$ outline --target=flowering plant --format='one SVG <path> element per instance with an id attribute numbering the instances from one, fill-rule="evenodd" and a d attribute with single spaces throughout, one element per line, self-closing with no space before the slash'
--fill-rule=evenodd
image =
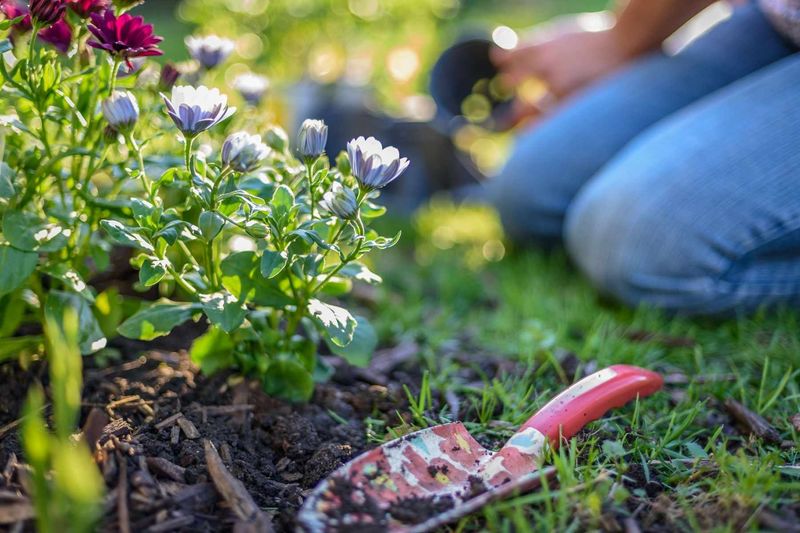
<path id="1" fill-rule="evenodd" d="M 167 64 L 161 71 L 143 61 L 161 53 L 153 27 L 124 10 L 136 2 L 74 1 L 23 4 L 14 0 L 0 0 L 0 31 L 8 37 L 0 42 L 3 99 L 0 103 L 0 213 L 2 220 L 0 263 L 0 357 L 40 351 L 45 344 L 44 318 L 58 321 L 68 307 L 78 316 L 81 352 L 90 353 L 105 347 L 107 337 L 117 334 L 147 341 L 169 333 L 181 323 L 204 318 L 209 328 L 192 346 L 192 358 L 208 373 L 225 367 L 261 379 L 267 392 L 297 401 L 309 398 L 315 378 L 326 375 L 316 355 L 323 340 L 332 352 L 359 364 L 367 361 L 376 343 L 375 333 L 367 321 L 330 302 L 348 292 L 354 280 L 370 283 L 381 281 L 361 260 L 371 251 L 392 246 L 399 237 L 381 237 L 368 224 L 385 211 L 374 202 L 381 188 L 403 173 L 409 161 L 373 138 L 353 140 L 332 164 L 326 153 L 327 126 L 319 120 L 304 121 L 294 144 L 280 128 L 256 117 L 269 83 L 257 75 L 236 84 L 248 113 L 239 116 L 223 90 L 202 85 L 203 77 L 233 52 L 232 41 L 211 36 L 186 40 L 198 63 L 190 73 Z M 159 293 L 161 300 L 144 302 L 128 317 L 114 288 L 98 294 L 91 280 L 110 266 L 109 254 L 115 246 L 132 250 L 131 264 L 138 270 L 137 290 Z M 57 44 L 45 39 L 57 24 L 67 28 Z"/>

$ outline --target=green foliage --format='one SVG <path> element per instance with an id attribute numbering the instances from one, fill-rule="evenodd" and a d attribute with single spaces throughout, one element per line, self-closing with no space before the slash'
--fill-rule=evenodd
<path id="1" fill-rule="evenodd" d="M 79 320 L 75 313 L 68 309 L 57 321 L 49 319 L 45 322 L 52 402 L 53 431 L 48 431 L 43 415 L 46 408 L 44 394 L 40 386 L 36 385 L 31 388 L 24 410 L 21 437 L 26 458 L 32 469 L 32 483 L 37 529 L 43 533 L 67 532 L 78 533 L 92 531 L 101 511 L 101 503 L 104 486 L 101 475 L 84 442 L 73 440 L 71 436 L 79 419 L 82 382 L 82 362 L 79 344 Z"/>
<path id="2" fill-rule="evenodd" d="M 348 293 L 355 279 L 375 284 L 381 280 L 362 263 L 367 253 L 392 247 L 399 239 L 381 236 L 368 225 L 385 210 L 374 203 L 380 193 L 358 182 L 345 155 L 334 167 L 324 152 L 328 128 L 320 123 L 311 133 L 319 146 L 313 154 L 294 157 L 285 132 L 256 113 L 241 113 L 231 120 L 205 118 L 199 132 L 166 114 L 156 68 L 148 63 L 127 76 L 120 75 L 120 60 L 89 48 L 87 22 L 68 12 L 75 34 L 70 48 L 64 55 L 43 48 L 35 36 L 4 42 L 11 54 L 0 60 L 2 140 L 0 171 L 0 297 L 4 302 L 0 324 L 0 358 L 40 354 L 49 334 L 14 337 L 23 325 L 37 332 L 44 320 L 59 323 L 67 308 L 73 310 L 80 324 L 78 344 L 83 354 L 97 352 L 117 333 L 135 339 L 152 340 L 191 320 L 206 320 L 212 327 L 191 352 L 206 372 L 229 367 L 262 380 L 267 391 L 299 402 L 310 397 L 317 368 L 316 346 L 328 343 L 336 354 L 365 365 L 377 343 L 376 334 L 365 318 L 358 319 L 331 299 Z M 131 263 L 139 272 L 136 290 L 156 289 L 163 299 L 141 304 L 112 290 L 99 295 L 87 282 L 109 267 L 112 247 L 131 249 Z M 209 91 L 183 87 L 175 102 L 215 108 L 205 100 Z M 346 188 L 352 211 L 333 213 L 326 198 Z M 182 73 L 194 87 L 214 78 L 209 69 L 184 68 Z M 258 137 L 236 130 L 239 126 L 264 131 L 269 147 Z M 227 109 L 221 96 L 218 109 Z M 5 23 L 0 32 L 11 31 Z"/>

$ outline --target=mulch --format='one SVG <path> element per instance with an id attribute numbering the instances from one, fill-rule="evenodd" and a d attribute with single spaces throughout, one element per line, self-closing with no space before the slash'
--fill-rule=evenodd
<path id="1" fill-rule="evenodd" d="M 416 389 L 420 376 L 402 368 L 416 353 L 413 345 L 385 351 L 371 369 L 356 369 L 337 359 L 330 359 L 336 371 L 330 382 L 318 385 L 311 402 L 299 406 L 264 395 L 258 383 L 222 373 L 208 378 L 200 374 L 184 350 L 152 350 L 138 356 L 135 343 L 121 347 L 129 354 L 111 367 L 93 367 L 92 359 L 85 359 L 82 417 L 82 438 L 92 446 L 107 487 L 100 531 L 135 532 L 186 531 L 295 531 L 295 515 L 309 490 L 339 466 L 376 444 L 367 441 L 366 419 L 392 427 L 410 419 L 403 384 Z M 0 461 L 0 530 L 33 531 L 32 510 L 26 483 L 26 469 L 18 437 L 19 414 L 28 386 L 36 380 L 47 383 L 46 371 L 40 363 L 24 371 L 16 364 L 0 365 Z M 160 344 L 174 349 L 182 333 L 190 337 L 196 333 L 178 331 Z"/>

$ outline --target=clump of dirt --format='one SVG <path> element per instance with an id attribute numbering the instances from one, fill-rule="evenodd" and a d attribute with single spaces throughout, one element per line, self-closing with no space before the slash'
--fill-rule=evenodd
<path id="1" fill-rule="evenodd" d="M 450 510 L 454 507 L 455 503 L 454 499 L 450 496 L 439 497 L 431 496 L 429 497 L 410 497 L 398 500 L 391 505 L 389 509 L 389 514 L 396 520 L 404 524 L 414 525 L 424 522 L 430 518 Z"/>

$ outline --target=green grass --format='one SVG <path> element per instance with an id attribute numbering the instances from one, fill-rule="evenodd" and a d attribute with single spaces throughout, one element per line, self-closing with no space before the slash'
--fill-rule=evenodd
<path id="1" fill-rule="evenodd" d="M 533 250 L 518 250 L 493 263 L 476 260 L 497 223 L 489 215 L 459 212 L 445 205 L 429 211 L 403 239 L 403 246 L 381 256 L 375 268 L 386 277 L 373 316 L 386 346 L 413 339 L 420 344 L 427 372 L 421 390 L 412 392 L 412 417 L 394 428 L 372 428 L 383 439 L 454 418 L 443 395 L 450 390 L 468 410 L 461 417 L 470 430 L 483 441 L 497 445 L 568 382 L 562 363 L 570 353 L 580 361 L 577 374 L 616 363 L 636 364 L 668 374 L 684 373 L 689 383 L 666 386 L 662 392 L 609 414 L 547 459 L 558 469 L 557 477 L 539 491 L 490 505 L 481 515 L 462 520 L 454 530 L 531 531 L 613 529 L 632 517 L 642 529 L 738 531 L 769 529 L 763 515 L 782 516 L 790 522 L 800 516 L 799 434 L 789 418 L 800 411 L 800 332 L 797 313 L 781 311 L 727 321 L 669 318 L 649 309 L 630 310 L 600 297 L 559 253 L 547 255 Z M 732 397 L 768 419 L 793 446 L 768 444 L 734 427 L 721 403 Z M 510 369 L 493 377 L 478 368 L 494 357 L 509 360 Z M 438 250 L 437 224 L 461 231 L 445 243 L 450 249 Z M 661 335 L 651 341 L 641 341 L 642 331 Z"/>

